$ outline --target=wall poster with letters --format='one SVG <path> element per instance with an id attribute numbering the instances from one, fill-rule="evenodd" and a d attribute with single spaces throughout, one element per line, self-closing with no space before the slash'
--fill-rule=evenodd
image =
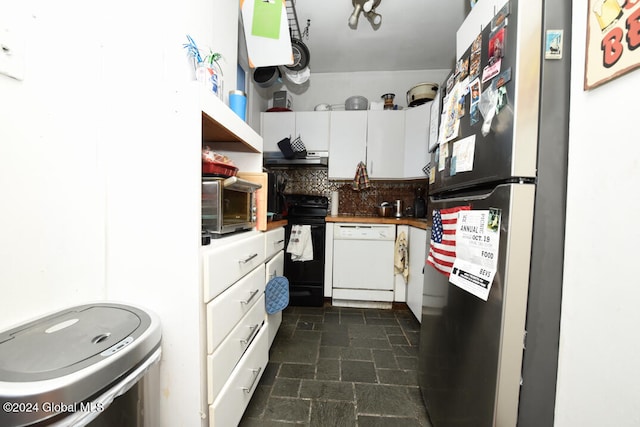
<path id="1" fill-rule="evenodd" d="M 587 34 L 585 64 L 584 90 L 592 89 L 633 70 L 640 67 L 640 18 L 640 0 L 588 0 Z"/>

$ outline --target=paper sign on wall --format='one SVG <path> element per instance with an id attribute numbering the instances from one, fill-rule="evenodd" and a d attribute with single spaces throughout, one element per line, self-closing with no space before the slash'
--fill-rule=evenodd
<path id="1" fill-rule="evenodd" d="M 243 25 L 246 40 L 249 65 L 252 68 L 283 65 L 289 65 L 293 63 L 293 55 L 289 30 L 289 25 L 283 0 L 241 0 L 241 6 Z"/>
<path id="2" fill-rule="evenodd" d="M 456 233 L 456 256 L 449 279 L 451 283 L 486 301 L 496 272 L 499 247 L 501 212 L 498 208 L 489 210 L 472 210 L 459 212 Z"/>
<path id="3" fill-rule="evenodd" d="M 280 29 L 281 17 L 283 5 L 281 1 L 271 0 L 253 0 L 254 2 L 252 29 L 251 33 L 253 36 L 266 37 L 274 39 L 279 39 L 280 35 Z"/>

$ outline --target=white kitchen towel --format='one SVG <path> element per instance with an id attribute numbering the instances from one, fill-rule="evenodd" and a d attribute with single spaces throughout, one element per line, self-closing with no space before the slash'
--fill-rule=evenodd
<path id="1" fill-rule="evenodd" d="M 292 225 L 290 238 L 287 248 L 287 252 L 291 254 L 292 261 L 308 261 L 313 260 L 313 247 L 311 233 L 311 225 Z"/>
<path id="2" fill-rule="evenodd" d="M 395 248 L 394 265 L 396 274 L 402 274 L 402 275 L 406 284 L 408 281 L 409 272 L 408 251 L 408 244 L 404 230 L 399 233 L 395 243 Z"/>

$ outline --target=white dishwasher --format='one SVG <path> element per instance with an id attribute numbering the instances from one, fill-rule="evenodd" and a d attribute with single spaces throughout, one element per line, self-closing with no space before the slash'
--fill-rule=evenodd
<path id="1" fill-rule="evenodd" d="M 332 303 L 336 306 L 390 308 L 394 298 L 394 258 L 396 226 L 391 224 L 335 223 L 333 239 L 333 276 Z"/>

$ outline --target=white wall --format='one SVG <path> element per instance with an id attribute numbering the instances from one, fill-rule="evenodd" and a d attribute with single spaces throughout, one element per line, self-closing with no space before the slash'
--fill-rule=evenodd
<path id="1" fill-rule="evenodd" d="M 104 165 L 98 156 L 100 119 L 105 107 L 97 102 L 96 76 L 100 74 L 100 58 L 87 62 L 99 43 L 98 33 L 90 27 L 99 20 L 99 10 L 78 9 L 85 19 L 74 20 L 74 25 L 62 25 L 65 21 L 59 20 L 65 5 L 43 2 L 30 8 L 23 4 L 14 2 L 10 8 L 3 8 L 3 22 L 11 23 L 12 32 L 18 36 L 17 44 L 26 46 L 24 58 L 24 81 L 18 81 L 0 74 L 0 198 L 2 205 L 0 213 L 0 329 L 58 308 L 106 297 L 105 261 Z"/>
<path id="2" fill-rule="evenodd" d="M 24 78 L 21 82 L 0 74 L 0 291 L 0 330 L 68 306 L 99 300 L 116 300 L 145 307 L 159 314 L 163 329 L 163 354 L 160 373 L 160 426 L 193 426 L 201 424 L 204 404 L 200 323 L 202 319 L 199 284 L 200 112 L 193 70 L 183 47 L 189 33 L 207 54 L 209 48 L 222 53 L 226 89 L 235 88 L 236 72 L 238 0 L 189 0 L 178 2 L 137 1 L 83 2 L 78 0 L 3 2 L 1 24 L 8 22 L 24 36 Z"/>
<path id="3" fill-rule="evenodd" d="M 636 272 L 639 252 L 640 230 L 635 224 L 640 216 L 640 145 L 638 139 L 636 88 L 640 87 L 640 69 L 590 91 L 583 91 L 584 61 L 587 2 L 573 2 L 573 18 L 571 111 L 566 243 L 556 415 L 556 427 L 594 426 L 632 427 L 640 425 L 640 375 L 638 327 L 640 323 L 640 280 Z"/>
<path id="4" fill-rule="evenodd" d="M 252 74 L 247 78 L 251 80 L 252 87 L 249 96 L 253 98 L 251 102 L 251 113 L 249 119 L 250 124 L 256 131 L 260 132 L 260 120 L 259 113 L 267 110 L 268 103 L 275 91 L 285 90 L 292 94 L 292 106 L 294 111 L 312 111 L 316 105 L 323 103 L 334 104 L 343 109 L 346 99 L 351 96 L 358 95 L 366 97 L 370 102 L 382 102 L 381 95 L 388 93 L 395 93 L 394 103 L 402 107 L 407 107 L 406 97 L 407 91 L 418 84 L 425 82 L 441 84 L 451 70 L 424 70 L 381 72 L 335 73 L 314 73 L 313 69 L 308 81 L 301 85 L 292 84 L 286 77 L 282 77 L 282 82 L 266 88 L 261 88 L 254 84 Z"/>

